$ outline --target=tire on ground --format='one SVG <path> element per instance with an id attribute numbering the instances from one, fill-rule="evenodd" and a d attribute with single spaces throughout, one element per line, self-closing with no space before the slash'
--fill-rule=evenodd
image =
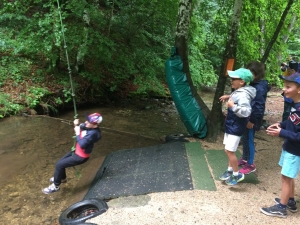
<path id="1" fill-rule="evenodd" d="M 102 200 L 94 198 L 90 199 L 87 199 L 76 203 L 70 206 L 65 210 L 62 212 L 59 218 L 59 223 L 62 225 L 77 225 L 83 223 L 87 220 L 102 214 L 103 213 L 107 211 L 108 207 L 106 202 Z"/>
<path id="2" fill-rule="evenodd" d="M 182 134 L 171 134 L 169 136 L 168 134 L 165 138 L 165 142 L 167 143 L 174 142 L 187 142 L 189 141 L 185 139 L 186 136 Z"/>

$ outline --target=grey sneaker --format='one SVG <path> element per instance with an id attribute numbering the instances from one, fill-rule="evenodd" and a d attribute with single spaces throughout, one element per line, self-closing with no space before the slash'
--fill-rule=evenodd
<path id="1" fill-rule="evenodd" d="M 260 211 L 266 215 L 271 216 L 285 218 L 287 217 L 287 210 L 285 209 L 280 208 L 278 204 L 275 205 L 267 208 L 260 208 Z"/>
<path id="2" fill-rule="evenodd" d="M 228 179 L 228 178 L 232 176 L 233 172 L 231 171 L 226 170 L 219 178 L 219 179 L 224 181 Z"/>
<path id="3" fill-rule="evenodd" d="M 288 210 L 294 213 L 297 212 L 297 206 L 296 202 L 292 203 L 294 202 L 288 201 L 287 208 Z M 280 198 L 275 198 L 274 200 L 278 205 L 280 202 Z"/>
<path id="4" fill-rule="evenodd" d="M 55 186 L 55 184 L 52 184 L 48 187 L 43 189 L 42 192 L 45 194 L 49 194 L 59 191 L 60 188 Z"/>
<path id="5" fill-rule="evenodd" d="M 237 176 L 234 176 L 233 174 L 224 182 L 228 185 L 233 186 L 237 184 L 237 183 L 242 181 L 243 179 L 244 181 L 244 174 L 243 174 L 239 172 Z"/>
<path id="6" fill-rule="evenodd" d="M 54 177 L 52 177 L 49 179 L 50 183 L 54 183 Z M 61 182 L 62 183 L 66 183 L 67 181 L 67 177 L 66 179 L 62 179 Z"/>

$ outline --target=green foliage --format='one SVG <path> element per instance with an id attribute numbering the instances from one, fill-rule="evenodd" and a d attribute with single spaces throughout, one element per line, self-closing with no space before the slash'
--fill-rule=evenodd
<path id="1" fill-rule="evenodd" d="M 212 65 L 214 70 L 213 73 L 219 74 L 219 69 L 221 65 L 227 40 L 228 33 L 230 25 L 232 9 L 234 1 L 232 0 L 226 1 L 214 0 L 216 1 L 205 0 L 198 3 L 197 7 L 194 11 L 191 21 L 189 45 L 193 46 L 199 49 L 200 53 L 197 55 L 202 55 L 206 60 L 202 60 L 201 58 L 197 59 L 198 63 L 202 61 L 207 62 L 207 61 L 211 62 L 210 65 Z M 210 66 L 204 65 L 203 68 L 207 68 L 209 70 Z M 209 75 L 208 77 L 214 77 Z M 207 82 L 211 84 L 211 81 Z"/>
<path id="2" fill-rule="evenodd" d="M 214 66 L 221 63 L 220 56 L 217 57 L 213 56 L 214 54 L 211 48 L 215 48 L 222 43 L 217 43 L 213 45 L 215 37 L 212 36 L 210 32 L 212 19 L 205 13 L 201 13 L 216 10 L 216 3 L 208 1 L 204 1 L 201 5 L 201 10 L 194 11 L 193 15 L 191 19 L 190 30 L 189 47 L 190 51 L 189 54 L 190 70 L 192 75 L 192 79 L 195 86 L 199 89 L 203 86 L 211 86 L 215 85 L 217 81 L 217 77 Z"/>
<path id="3" fill-rule="evenodd" d="M 93 57 L 94 62 L 89 73 L 82 73 L 85 77 L 94 83 L 105 81 L 104 85 L 109 87 L 110 92 L 118 91 L 122 87 L 124 83 L 129 81 L 139 86 L 136 92 L 142 93 L 150 89 L 163 90 L 161 82 L 165 81 L 164 70 L 164 64 L 173 43 L 173 38 L 172 30 L 174 27 L 176 19 L 177 4 L 172 1 L 144 1 L 140 0 L 133 4 L 131 1 L 117 2 L 115 6 L 117 14 L 111 15 L 111 10 L 104 11 L 104 16 L 103 21 L 108 20 L 106 24 L 100 23 L 103 27 L 96 27 L 99 31 L 107 28 L 105 32 L 99 33 L 95 32 L 94 26 L 92 31 L 89 27 L 89 39 L 87 43 L 88 51 Z M 92 67 L 102 65 L 103 71 L 98 69 L 95 75 L 96 68 Z M 96 20 L 100 20 L 93 17 L 93 11 L 90 7 L 91 13 L 91 21 Z M 107 24 L 109 24 L 110 33 L 106 35 L 108 29 Z M 150 79 L 154 86 L 148 85 Z"/>
<path id="4" fill-rule="evenodd" d="M 30 73 L 30 69 L 31 61 L 28 60 L 22 57 L 15 57 L 13 58 L 8 56 L 4 56 L 0 58 L 0 85 L 4 85 L 1 83 L 7 79 L 11 79 L 15 81 L 13 82 L 19 83 L 23 81 L 24 77 L 28 77 Z"/>
<path id="5" fill-rule="evenodd" d="M 260 60 L 268 44 L 273 36 L 287 3 L 287 1 L 281 0 L 272 1 L 270 0 L 256 0 L 254 1 L 245 1 L 243 11 L 239 33 L 239 37 L 237 61 L 238 66 L 241 66 L 252 60 Z M 283 41 L 286 36 L 289 36 L 292 40 L 297 32 L 289 32 L 288 29 L 293 14 L 298 13 L 299 15 L 299 11 L 296 11 L 297 4 L 294 5 L 284 22 L 284 25 L 280 32 L 279 36 L 272 48 L 266 64 L 267 68 L 267 75 L 266 77 L 272 85 L 282 86 L 281 81 L 277 78 L 280 73 L 280 63 L 286 61 L 286 57 L 293 52 L 288 50 L 288 44 Z M 299 26 L 295 22 L 294 28 L 296 31 Z"/>
<path id="6" fill-rule="evenodd" d="M 28 87 L 27 89 L 27 93 L 22 96 L 25 100 L 26 104 L 28 107 L 29 108 L 34 108 L 38 105 L 40 104 L 42 97 L 43 97 L 47 94 L 49 94 L 49 91 L 47 89 L 40 87 Z"/>
<path id="7" fill-rule="evenodd" d="M 72 99 L 72 93 L 71 89 L 66 90 L 68 89 L 63 89 L 63 95 L 65 99 L 64 102 L 67 103 L 71 101 Z M 60 98 L 56 100 L 57 103 L 60 102 Z"/>
<path id="8" fill-rule="evenodd" d="M 289 50 L 287 50 L 289 54 L 295 56 L 298 62 L 299 60 L 300 62 L 300 27 L 299 23 L 296 23 L 292 33 L 290 33 L 289 38 L 287 43 L 288 49 Z"/>
<path id="9" fill-rule="evenodd" d="M 12 85 L 16 87 L 26 81 L 31 82 L 25 93 L 21 95 L 27 106 L 32 108 L 42 103 L 46 107 L 54 107 L 47 103 L 43 103 L 43 98 L 50 93 L 43 84 L 53 80 L 48 81 L 48 77 L 52 77 L 59 88 L 50 91 L 61 95 L 55 97 L 52 104 L 57 105 L 71 102 L 72 96 L 67 68 L 66 49 L 68 54 L 73 76 L 78 83 L 74 81 L 75 91 L 83 85 L 97 95 L 123 93 L 124 98 L 129 94 L 165 94 L 165 80 L 164 63 L 170 55 L 170 50 L 174 43 L 178 6 L 178 1 L 170 0 L 103 1 L 96 5 L 94 1 L 78 0 L 60 1 L 61 5 L 62 27 L 56 1 L 35 0 L 21 1 L 4 0 L 0 4 L 0 72 L 0 86 L 13 79 Z M 211 86 L 216 84 L 226 45 L 233 11 L 234 0 L 207 0 L 199 1 L 193 0 L 193 14 L 191 18 L 189 40 L 189 60 L 192 79 L 196 87 Z M 287 2 L 283 0 L 256 0 L 252 1 L 244 1 L 238 36 L 236 68 L 240 67 L 253 60 L 260 60 L 275 31 Z M 294 15 L 299 18 L 299 4 L 294 4 L 267 61 L 267 78 L 271 84 L 282 85 L 277 76 L 280 72 L 279 64 L 290 54 L 299 55 L 299 22 L 295 22 L 292 32 L 287 31 Z M 8 105 L 14 105 L 8 97 L 3 97 Z M 288 42 L 281 41 L 289 34 Z"/>
<path id="10" fill-rule="evenodd" d="M 0 93 L 0 118 L 2 118 L 8 115 L 14 115 L 21 112 L 23 110 L 24 106 L 11 102 L 11 98 L 10 95 L 6 94 L 4 94 Z"/>

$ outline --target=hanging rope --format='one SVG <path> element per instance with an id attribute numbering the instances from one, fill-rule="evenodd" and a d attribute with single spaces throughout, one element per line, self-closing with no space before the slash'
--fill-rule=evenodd
<path id="1" fill-rule="evenodd" d="M 57 0 L 57 3 L 60 20 L 61 26 L 61 30 L 63 38 L 65 51 L 67 62 L 69 75 L 71 88 L 71 93 L 73 101 L 74 111 L 74 119 L 77 119 L 78 116 L 77 111 L 75 97 L 74 89 L 72 79 L 72 72 L 70 66 L 68 54 L 67 48 L 66 41 L 64 33 L 64 28 L 62 20 L 61 9 L 59 4 L 59 0 Z M 72 148 L 71 149 L 71 150 L 73 153 L 74 154 L 76 147 L 76 136 L 77 135 L 73 136 L 74 140 L 74 143 Z M 81 177 L 81 173 L 73 166 L 74 169 L 77 177 L 79 178 Z"/>
<path id="2" fill-rule="evenodd" d="M 66 41 L 64 33 L 64 28 L 62 20 L 61 9 L 59 4 L 59 0 L 57 0 L 57 2 L 59 14 L 61 26 L 61 30 L 63 38 L 65 51 L 67 62 L 69 74 L 71 89 L 71 93 L 73 101 L 74 111 L 74 119 L 77 119 L 78 116 L 77 113 L 76 105 L 75 96 L 73 85 L 72 78 L 72 72 L 70 66 L 68 54 L 67 48 Z"/>

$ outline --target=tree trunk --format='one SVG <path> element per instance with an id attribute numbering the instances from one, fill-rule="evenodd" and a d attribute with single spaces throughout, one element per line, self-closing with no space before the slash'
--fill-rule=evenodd
<path id="1" fill-rule="evenodd" d="M 260 55 L 262 58 L 263 54 L 264 56 L 265 50 L 263 46 L 265 46 L 265 37 L 264 39 L 265 31 L 265 21 L 262 19 L 259 20 L 259 25 L 261 34 L 260 39 Z"/>
<path id="2" fill-rule="evenodd" d="M 227 59 L 236 57 L 237 42 L 238 28 L 242 10 L 243 0 L 235 0 L 231 28 L 228 39 L 224 55 L 220 73 L 215 94 L 212 108 L 210 116 L 208 121 L 208 129 L 207 140 L 210 142 L 216 142 L 217 138 L 220 133 L 220 129 L 223 123 L 224 119 L 222 112 L 222 103 L 218 100 L 224 93 L 227 78 L 226 73 L 226 66 Z"/>
<path id="3" fill-rule="evenodd" d="M 284 22 L 289 11 L 291 7 L 294 2 L 294 0 L 289 0 L 287 5 L 283 13 L 275 31 L 272 38 L 271 38 L 270 42 L 269 42 L 264 55 L 263 56 L 261 60 L 262 63 L 266 63 L 266 61 L 273 46 L 276 40 L 277 39 L 281 29 L 283 27 L 284 23 Z"/>
<path id="4" fill-rule="evenodd" d="M 209 113 L 209 109 L 199 95 L 197 91 L 197 90 L 193 84 L 191 77 L 191 74 L 189 69 L 188 54 L 188 44 L 187 44 L 189 29 L 190 18 L 192 14 L 192 0 L 180 0 L 179 3 L 178 17 L 176 33 L 175 44 L 178 54 L 180 55 L 183 62 L 183 70 L 186 75 L 187 79 L 188 82 L 193 96 L 199 105 L 203 114 L 205 118 L 208 118 Z"/>
<path id="5" fill-rule="evenodd" d="M 88 11 L 86 10 L 84 10 L 83 15 L 83 20 L 85 23 L 85 27 L 83 28 L 84 38 L 82 41 L 82 44 L 79 46 L 76 59 L 76 64 L 75 66 L 76 70 L 78 73 L 84 70 L 84 59 L 86 52 L 86 47 L 88 40 L 88 28 L 90 25 L 90 16 Z"/>
<path id="6" fill-rule="evenodd" d="M 115 4 L 114 0 L 113 0 L 110 5 L 111 8 L 109 17 L 108 22 L 108 32 L 107 37 L 111 36 L 110 35 L 110 34 L 112 23 L 113 18 L 114 14 L 114 4 Z"/>
<path id="7" fill-rule="evenodd" d="M 297 19 L 297 15 L 295 14 L 293 14 L 291 20 L 291 21 L 288 27 L 288 32 L 285 36 L 284 34 L 283 41 L 285 43 L 287 42 L 289 37 L 289 33 L 293 30 L 295 23 Z"/>

